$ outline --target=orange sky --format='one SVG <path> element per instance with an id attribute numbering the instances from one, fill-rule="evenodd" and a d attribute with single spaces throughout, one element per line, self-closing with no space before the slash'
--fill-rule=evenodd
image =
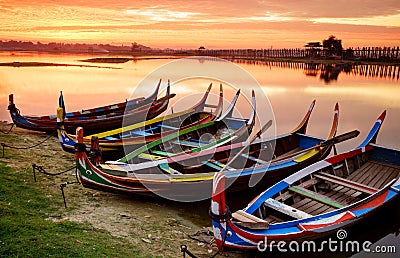
<path id="1" fill-rule="evenodd" d="M 332 34 L 343 40 L 343 47 L 370 46 L 400 46 L 400 0 L 339 0 L 331 1 L 309 0 L 259 0 L 255 1 L 229 0 L 210 1 L 206 0 L 178 0 L 174 1 L 146 0 L 127 1 L 123 0 L 70 0 L 66 1 L 36 0 L 0 0 L 0 39 L 25 40 L 47 42 L 63 42 L 129 44 L 135 41 L 146 46 L 162 48 L 197 48 L 202 45 L 208 48 L 266 48 L 301 47 L 308 41 L 322 41 Z"/>

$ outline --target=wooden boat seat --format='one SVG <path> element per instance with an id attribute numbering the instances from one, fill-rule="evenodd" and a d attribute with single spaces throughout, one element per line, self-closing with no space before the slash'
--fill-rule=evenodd
<path id="1" fill-rule="evenodd" d="M 219 161 L 212 159 L 209 160 L 209 161 L 214 164 L 220 166 L 218 167 L 225 168 L 225 166 L 227 170 L 237 170 L 233 168 L 229 166 L 228 166 L 225 164 Z"/>
<path id="2" fill-rule="evenodd" d="M 106 140 L 119 140 L 115 137 L 107 136 L 103 138 Z"/>
<path id="3" fill-rule="evenodd" d="M 179 145 L 191 147 L 200 147 L 206 144 L 204 144 L 197 142 L 182 140 L 176 140 L 178 141 L 174 141 L 173 143 Z"/>
<path id="4" fill-rule="evenodd" d="M 207 161 L 202 161 L 201 163 L 208 166 L 209 167 L 214 169 L 218 171 L 219 171 L 223 168 L 211 162 Z"/>
<path id="5" fill-rule="evenodd" d="M 265 161 L 260 159 L 256 158 L 253 156 L 246 154 L 242 153 L 241 156 L 252 161 L 256 162 L 258 164 L 267 164 L 269 163 Z"/>
<path id="6" fill-rule="evenodd" d="M 167 164 L 169 163 L 161 163 L 163 164 L 159 164 L 158 167 L 163 171 L 169 174 L 178 175 L 180 175 L 183 174 L 178 171 L 172 168 Z"/>
<path id="7" fill-rule="evenodd" d="M 236 170 L 233 168 L 229 166 L 227 168 L 226 165 L 220 162 L 213 159 L 211 159 L 207 161 L 202 161 L 201 163 L 217 170 L 218 171 L 219 171 L 225 167 L 226 167 L 227 170 Z"/>
<path id="8" fill-rule="evenodd" d="M 167 125 L 163 124 L 159 124 L 159 126 L 165 128 L 174 130 L 179 129 L 179 128 Z"/>
<path id="9" fill-rule="evenodd" d="M 321 203 L 326 204 L 332 207 L 340 209 L 341 208 L 345 207 L 345 206 L 330 198 L 324 195 L 320 194 L 316 192 L 311 191 L 303 187 L 295 186 L 293 186 L 289 188 L 289 190 L 296 193 Z"/>
<path id="10" fill-rule="evenodd" d="M 293 218 L 298 219 L 303 219 L 307 218 L 312 217 L 312 215 L 285 204 L 275 200 L 276 199 L 268 198 L 264 203 L 264 205 L 279 212 L 287 215 Z"/>
<path id="11" fill-rule="evenodd" d="M 152 134 L 145 131 L 139 130 L 136 130 L 132 131 L 132 133 L 137 135 L 144 136 L 148 136 L 152 135 Z"/>
<path id="12" fill-rule="evenodd" d="M 379 190 L 377 189 L 369 186 L 353 181 L 323 172 L 320 172 L 313 175 L 317 178 L 321 179 L 352 189 L 360 192 L 369 194 L 373 194 Z"/>
<path id="13" fill-rule="evenodd" d="M 166 157 L 168 157 L 176 155 L 177 154 L 172 153 L 159 150 L 151 150 L 152 153 L 155 154 Z"/>
<path id="14" fill-rule="evenodd" d="M 318 183 L 320 180 L 314 177 L 310 179 L 299 184 L 299 186 L 306 188 L 310 187 Z M 293 197 L 293 194 L 291 192 L 287 191 L 283 193 L 278 195 L 275 199 L 274 197 L 275 200 L 283 202 L 292 197 Z"/>
<path id="15" fill-rule="evenodd" d="M 245 228 L 252 229 L 268 229 L 270 224 L 266 221 L 248 213 L 242 210 L 235 211 L 237 212 L 232 213 L 232 217 L 236 222 L 239 225 Z"/>
<path id="16" fill-rule="evenodd" d="M 207 145 L 211 143 L 211 142 L 206 141 L 202 141 L 198 139 L 189 138 L 186 140 L 193 142 L 199 143 L 205 145 Z"/>
<path id="17" fill-rule="evenodd" d="M 146 153 L 142 153 L 137 156 L 143 159 L 150 160 L 156 160 L 163 159 L 164 157 L 151 154 Z"/>

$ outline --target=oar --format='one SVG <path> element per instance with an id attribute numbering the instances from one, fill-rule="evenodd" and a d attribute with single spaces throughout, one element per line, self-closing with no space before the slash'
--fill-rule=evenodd
<path id="1" fill-rule="evenodd" d="M 358 130 L 355 130 L 348 132 L 332 138 L 325 141 L 319 144 L 296 152 L 286 156 L 285 154 L 284 156 L 271 160 L 274 162 L 296 156 L 302 153 L 307 152 L 316 148 L 320 147 L 324 147 L 328 145 L 335 144 L 357 137 L 360 133 Z"/>
<path id="2" fill-rule="evenodd" d="M 264 133 L 267 129 L 271 127 L 272 123 L 272 120 L 270 120 L 265 124 L 264 125 L 242 148 L 219 172 L 222 173 L 241 155 L 250 144 L 260 137 L 262 133 Z"/>

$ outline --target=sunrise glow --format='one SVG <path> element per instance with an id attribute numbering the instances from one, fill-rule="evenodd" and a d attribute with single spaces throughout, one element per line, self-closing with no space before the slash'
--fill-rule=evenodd
<path id="1" fill-rule="evenodd" d="M 279 1 L 275 0 L 257 1 L 158 1 L 80 1 L 76 0 L 66 1 L 30 1 L 23 0 L 19 1 L 0 1 L 0 40 L 23 40 L 49 42 L 63 42 L 129 44 L 136 42 L 154 48 L 195 48 L 202 46 L 209 48 L 266 48 L 303 47 L 308 41 L 321 41 L 332 34 L 343 40 L 343 47 L 370 46 L 397 46 L 400 41 L 400 4 L 399 0 L 367 1 L 349 1 L 339 0 L 328 4 L 322 1 Z"/>

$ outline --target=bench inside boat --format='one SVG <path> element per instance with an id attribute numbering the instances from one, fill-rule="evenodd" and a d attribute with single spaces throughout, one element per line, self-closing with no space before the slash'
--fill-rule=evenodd
<path id="1" fill-rule="evenodd" d="M 267 199 L 260 208 L 254 215 L 265 223 L 272 224 L 287 221 L 306 218 L 338 209 L 359 201 L 385 187 L 388 183 L 397 178 L 400 174 L 400 166 L 396 166 L 367 159 L 365 155 L 361 156 L 356 156 L 329 167 L 328 169 L 311 174 L 272 198 Z"/>

